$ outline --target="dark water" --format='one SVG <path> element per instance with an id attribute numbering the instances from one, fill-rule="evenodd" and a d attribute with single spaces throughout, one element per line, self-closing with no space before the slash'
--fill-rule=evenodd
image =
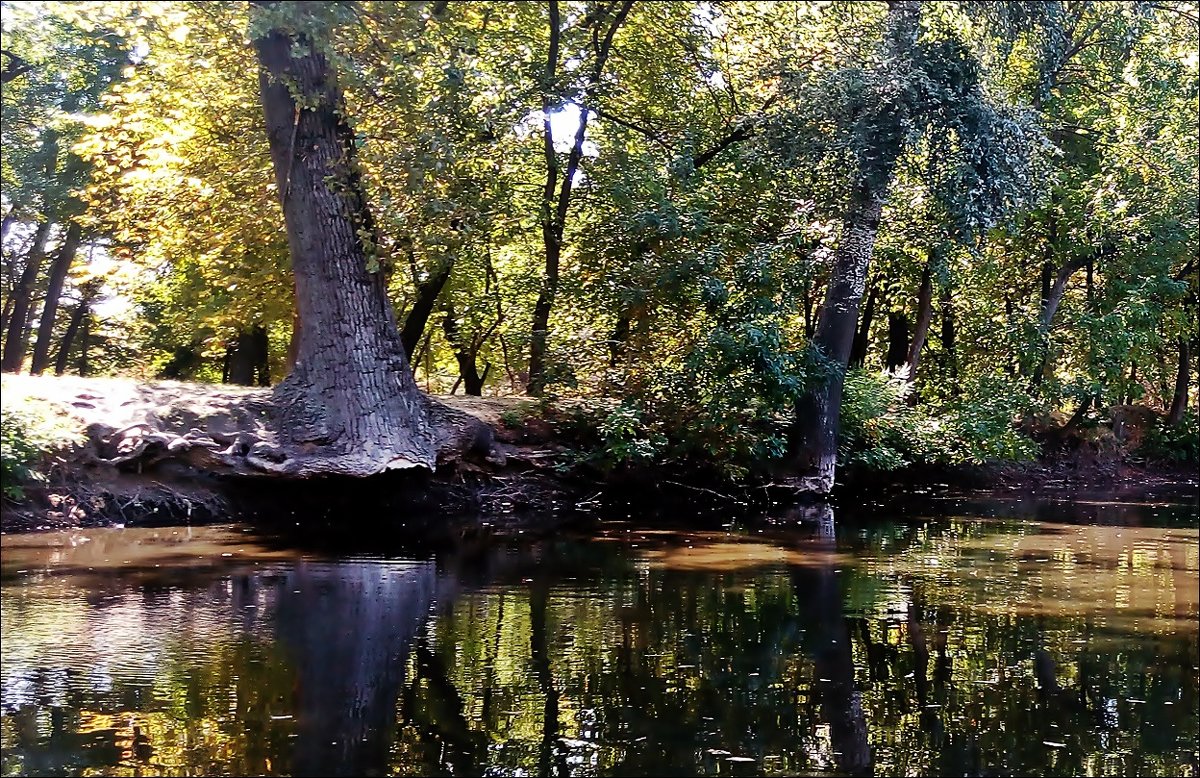
<path id="1" fill-rule="evenodd" d="M 1178 504 L 980 502 L 959 505 L 934 518 L 829 515 L 687 532 L 614 524 L 592 534 L 468 550 L 426 558 L 409 554 L 323 557 L 281 546 L 237 528 L 108 530 L 3 538 L 1 743 L 3 774 L 791 775 L 795 774 L 1198 775 L 1199 553 L 1195 497 Z"/>

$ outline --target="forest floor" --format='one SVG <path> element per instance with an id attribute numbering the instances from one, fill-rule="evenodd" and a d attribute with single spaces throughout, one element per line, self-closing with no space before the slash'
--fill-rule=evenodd
<path id="1" fill-rule="evenodd" d="M 271 389 L 161 381 L 145 383 L 127 379 L 5 375 L 0 390 L 4 420 L 5 495 L 0 518 L 0 533 L 89 526 L 242 520 L 345 522 L 346 516 L 369 512 L 393 531 L 452 537 L 477 531 L 480 525 L 506 531 L 546 530 L 577 514 L 603 508 L 627 512 L 680 509 L 739 513 L 767 509 L 788 499 L 765 485 L 738 491 L 676 473 L 602 473 L 583 465 L 569 433 L 572 401 L 557 401 L 553 407 L 524 397 L 435 396 L 429 408 L 440 447 L 437 470 L 432 477 L 409 472 L 387 473 L 367 479 L 329 478 L 290 480 L 227 466 L 221 447 L 246 448 L 242 437 L 267 423 L 261 411 L 269 399 Z M 922 485 L 1050 494 L 1085 490 L 1132 495 L 1149 489 L 1196 484 L 1195 472 L 1133 464 L 1118 458 L 1057 457 L 1042 462 L 923 472 L 846 474 L 843 493 L 878 497 L 923 494 Z M 15 490 L 11 467 L 22 445 L 32 477 Z"/>

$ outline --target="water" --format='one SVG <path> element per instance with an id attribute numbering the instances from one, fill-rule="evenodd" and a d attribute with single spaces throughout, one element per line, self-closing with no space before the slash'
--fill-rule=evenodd
<path id="1" fill-rule="evenodd" d="M 981 501 L 896 519 L 880 509 L 861 517 L 821 515 L 690 531 L 611 524 L 590 534 L 461 550 L 437 556 L 318 554 L 235 527 L 87 531 L 3 537 L 0 747 L 3 774 L 793 775 L 797 774 L 1198 775 L 1198 583 L 1200 571 L 1195 495 L 1179 503 Z"/>

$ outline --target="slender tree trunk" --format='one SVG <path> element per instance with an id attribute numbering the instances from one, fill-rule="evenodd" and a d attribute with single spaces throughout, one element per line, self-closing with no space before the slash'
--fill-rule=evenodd
<path id="1" fill-rule="evenodd" d="M 835 474 L 840 412 L 844 379 L 882 211 L 896 162 L 903 150 L 903 134 L 895 130 L 875 133 L 856 173 L 858 183 L 844 220 L 831 275 L 813 343 L 826 360 L 828 374 L 798 400 L 789 441 L 794 482 L 799 490 L 827 494 L 832 488 Z M 892 68 L 895 62 L 909 60 L 919 32 L 921 2 L 894 0 L 889 5 L 883 60 Z"/>
<path id="2" fill-rule="evenodd" d="M 551 116 L 555 106 L 555 96 L 551 91 L 556 77 L 561 33 L 559 7 L 556 0 L 549 0 L 549 43 L 543 85 L 543 152 L 546 168 L 546 175 L 543 187 L 541 207 L 541 226 L 544 254 L 544 273 L 531 320 L 531 341 L 528 371 L 527 392 L 534 395 L 540 394 L 544 386 L 545 359 L 547 347 L 549 316 L 557 289 L 562 233 L 555 220 L 555 192 L 558 186 L 559 174 L 558 156 L 554 146 Z M 587 112 L 580 112 L 581 128 L 586 120 Z M 564 185 L 569 197 L 570 176 Z"/>
<path id="3" fill-rule="evenodd" d="M 439 296 L 451 274 L 454 262 L 447 258 L 428 279 L 418 285 L 417 297 L 405 318 L 401 331 L 401 338 L 407 359 L 411 360 L 424 332 Z"/>
<path id="4" fill-rule="evenodd" d="M 956 331 L 952 292 L 949 286 L 943 288 L 940 302 L 941 314 L 941 333 L 940 337 L 942 349 L 947 362 L 947 370 L 952 382 L 957 382 Z"/>
<path id="5" fill-rule="evenodd" d="M 1090 257 L 1078 257 L 1067 260 L 1058 270 L 1051 285 L 1047 288 L 1045 284 L 1048 277 L 1045 270 L 1043 276 L 1043 294 L 1041 311 L 1038 324 L 1039 342 L 1035 359 L 1030 368 L 1030 379 L 1033 386 L 1038 386 L 1044 378 L 1049 366 L 1050 354 L 1048 338 L 1056 312 L 1064 297 L 1069 281 L 1076 272 L 1088 264 Z"/>
<path id="6" fill-rule="evenodd" d="M 85 309 L 83 312 L 80 336 L 80 353 L 77 368 L 77 372 L 79 376 L 89 376 L 90 368 L 91 331 L 92 317 L 90 310 Z"/>
<path id="7" fill-rule="evenodd" d="M 49 367 L 51 343 L 64 283 L 77 253 L 82 237 L 82 229 L 73 219 L 68 226 L 64 242 L 59 250 L 51 267 L 49 284 L 39 324 L 37 337 L 34 348 L 31 369 L 32 374 L 39 375 Z"/>
<path id="8" fill-rule="evenodd" d="M 628 307 L 624 307 L 618 312 L 616 321 L 609 342 L 609 366 L 614 367 L 618 364 L 625 351 L 632 329 L 632 312 Z"/>
<path id="9" fill-rule="evenodd" d="M 815 332 L 815 326 L 814 321 L 816 317 L 814 311 L 816 295 L 813 290 L 811 282 L 806 281 L 804 285 L 804 320 L 805 336 L 806 340 L 811 340 Z"/>
<path id="10" fill-rule="evenodd" d="M 1068 284 L 1072 276 L 1080 269 L 1086 266 L 1089 258 L 1084 257 L 1069 260 L 1060 267 L 1043 303 L 1039 324 L 1039 331 L 1045 336 L 1049 331 L 1058 308 L 1064 296 Z"/>
<path id="11" fill-rule="evenodd" d="M 872 285 L 869 289 L 860 324 L 853 341 L 849 365 L 855 367 L 862 367 L 865 362 L 869 346 L 870 331 L 879 295 L 877 287 Z M 808 315 L 806 309 L 806 320 Z M 808 336 L 811 337 L 811 330 Z"/>
<path id="12" fill-rule="evenodd" d="M 298 311 L 303 324 L 296 363 L 291 374 L 275 388 L 278 445 L 250 463 L 276 473 L 301 476 L 323 473 L 361 476 L 396 468 L 434 467 L 435 446 L 422 395 L 413 378 L 386 291 L 384 273 L 370 262 L 362 236 L 375 233 L 357 165 L 355 135 L 346 118 L 343 98 L 336 76 L 316 40 L 275 27 L 254 42 L 261 67 L 260 88 L 277 185 L 281 198 L 296 283 Z M 291 14 L 309 14 L 311 6 L 287 5 Z"/>
<path id="13" fill-rule="evenodd" d="M 45 254 L 45 247 L 53 224 L 48 221 L 39 224 L 32 246 L 26 258 L 25 266 L 16 287 L 11 295 L 12 309 L 8 320 L 2 357 L 0 357 L 0 369 L 4 372 L 19 372 L 23 364 L 26 351 L 26 334 L 33 302 L 33 292 Z"/>
<path id="14" fill-rule="evenodd" d="M 90 300 L 83 298 L 73 309 L 67 328 L 60 343 L 55 364 L 55 373 L 58 377 L 64 374 L 68 366 L 71 349 L 74 341 L 79 331 L 83 318 L 90 309 Z"/>
<path id="15" fill-rule="evenodd" d="M 1172 425 L 1178 424 L 1182 420 L 1187 407 L 1188 395 L 1190 380 L 1190 349 L 1187 339 L 1181 337 L 1178 342 L 1179 350 L 1178 368 L 1172 400 L 1166 419 L 1167 424 Z"/>
<path id="16" fill-rule="evenodd" d="M 477 350 L 472 348 L 463 338 L 457 324 L 454 311 L 451 306 L 446 312 L 443 322 L 443 328 L 447 341 L 451 346 L 459 367 L 460 379 L 464 386 L 465 393 L 470 396 L 481 396 L 486 370 L 484 375 L 480 374 L 477 364 Z"/>
<path id="17" fill-rule="evenodd" d="M 545 255 L 544 275 L 531 322 L 531 341 L 527 394 L 540 395 L 545 387 L 545 365 L 549 335 L 549 318 L 558 291 L 560 262 L 565 228 L 575 176 L 582 158 L 589 117 L 588 104 L 591 90 L 599 83 L 617 31 L 633 6 L 633 0 L 625 0 L 608 26 L 602 42 L 596 40 L 595 63 L 582 99 L 578 104 L 580 115 L 579 123 L 560 183 L 557 153 L 554 148 L 551 119 L 557 97 L 550 91 L 556 76 L 561 32 L 559 8 L 556 0 L 549 0 L 550 41 L 544 76 L 543 109 L 543 149 L 547 170 L 543 193 L 541 222 Z M 610 11 L 606 11 L 597 24 L 604 20 Z"/>
<path id="18" fill-rule="evenodd" d="M 907 379 L 910 383 L 916 380 L 921 353 L 925 344 L 932 319 L 933 310 L 932 301 L 932 270 L 931 263 L 927 263 L 923 271 L 920 288 L 918 294 L 918 310 L 915 328 L 907 358 L 909 369 Z"/>
<path id="19" fill-rule="evenodd" d="M 885 358 L 885 367 L 892 372 L 906 364 L 909 353 L 909 319 L 906 313 L 893 311 L 888 313 L 888 348 Z"/>

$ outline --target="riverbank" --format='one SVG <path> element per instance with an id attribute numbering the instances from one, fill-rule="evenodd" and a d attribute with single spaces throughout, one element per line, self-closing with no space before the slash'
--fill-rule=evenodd
<path id="1" fill-rule="evenodd" d="M 249 446 L 261 427 L 270 389 L 106 378 L 3 376 L 5 492 L 0 531 L 11 532 L 82 527 L 229 521 L 339 523 L 368 512 L 372 526 L 448 540 L 480 531 L 528 532 L 552 529 L 581 515 L 668 512 L 682 508 L 735 515 L 762 512 L 796 500 L 793 490 L 768 483 L 735 486 L 687 468 L 601 470 L 590 463 L 579 441 L 580 410 L 568 401 L 541 404 L 522 397 L 431 397 L 430 414 L 440 446 L 435 473 L 400 471 L 367 478 L 284 479 L 231 466 L 232 455 Z M 915 468 L 887 473 L 846 470 L 834 495 L 889 501 L 946 489 L 1048 494 L 1095 490 L 1135 497 L 1158 489 L 1197 488 L 1194 470 L 1122 459 L 1062 455 L 1038 462 L 951 468 Z"/>

